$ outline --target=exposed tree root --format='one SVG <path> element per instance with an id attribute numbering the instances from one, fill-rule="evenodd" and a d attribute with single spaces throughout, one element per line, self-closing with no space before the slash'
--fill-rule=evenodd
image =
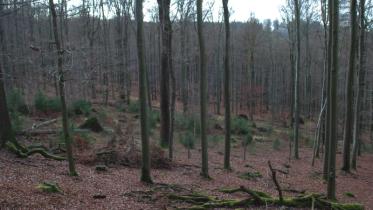
<path id="1" fill-rule="evenodd" d="M 27 148 L 21 145 L 16 141 L 15 140 L 13 141 L 8 141 L 6 144 L 6 148 L 10 151 L 14 153 L 19 157 L 22 158 L 26 158 L 34 154 L 39 154 L 46 158 L 56 160 L 62 161 L 67 159 L 64 157 L 54 155 L 47 152 L 43 146 L 33 146 L 27 147 Z"/>
<path id="2" fill-rule="evenodd" d="M 194 204 L 195 205 L 187 209 L 201 210 L 199 209 L 226 208 L 246 208 L 252 206 L 268 206 L 266 205 L 283 206 L 297 208 L 310 208 L 338 210 L 362 210 L 365 208 L 359 204 L 343 204 L 327 200 L 326 200 L 324 196 L 320 194 L 313 194 L 303 195 L 296 197 L 283 197 L 281 200 L 277 197 L 273 197 L 263 192 L 257 191 L 252 190 L 241 186 L 242 187 L 231 189 L 224 189 L 220 192 L 228 193 L 232 193 L 241 192 L 246 193 L 251 197 L 244 199 L 219 199 L 209 196 L 199 194 L 181 195 L 170 194 L 168 199 L 176 200 L 188 203 Z"/>

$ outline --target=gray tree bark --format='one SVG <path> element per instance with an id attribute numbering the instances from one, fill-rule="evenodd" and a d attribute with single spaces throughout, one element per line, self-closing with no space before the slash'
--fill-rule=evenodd
<path id="1" fill-rule="evenodd" d="M 202 6 L 203 0 L 196 0 L 197 12 L 197 24 L 198 34 L 199 50 L 200 56 L 199 60 L 200 64 L 200 110 L 201 117 L 200 115 L 201 121 L 201 137 L 202 159 L 202 168 L 201 175 L 206 178 L 209 178 L 208 169 L 208 153 L 207 149 L 208 145 L 207 140 L 207 98 L 207 81 L 206 62 L 206 58 L 205 45 L 203 35 L 203 25 Z"/>
<path id="2" fill-rule="evenodd" d="M 160 137 L 161 145 L 169 145 L 170 141 L 170 131 L 171 127 L 170 122 L 171 118 L 170 117 L 170 78 L 172 58 L 171 51 L 172 53 L 172 25 L 170 19 L 170 0 L 158 0 L 159 10 L 159 15 L 161 34 L 161 45 L 162 43 L 161 51 L 161 57 L 160 94 L 160 121 L 161 119 Z"/>
<path id="3" fill-rule="evenodd" d="M 148 122 L 147 96 L 146 89 L 146 73 L 144 51 L 145 51 L 144 46 L 143 20 L 143 0 L 136 0 L 136 10 L 137 32 L 137 45 L 138 57 L 139 79 L 139 96 L 140 104 L 141 126 L 141 131 L 142 153 L 141 181 L 147 183 L 152 183 L 150 172 L 150 152 L 149 145 Z"/>
<path id="4" fill-rule="evenodd" d="M 353 137 L 353 145 L 352 152 L 351 167 L 356 170 L 357 164 L 357 159 L 358 149 L 360 142 L 360 135 L 359 124 L 361 120 L 362 101 L 361 100 L 364 93 L 364 89 L 365 85 L 364 83 L 365 77 L 366 59 L 365 32 L 366 28 L 365 19 L 365 0 L 360 0 L 360 37 L 359 42 L 360 40 L 359 47 L 359 67 L 357 73 L 357 81 L 358 83 L 356 87 L 356 97 L 354 113 Z"/>
<path id="5" fill-rule="evenodd" d="M 300 62 L 300 11 L 299 0 L 294 0 L 295 13 L 296 25 L 296 50 L 295 71 L 295 76 L 294 81 L 295 85 L 294 92 L 294 148 L 293 146 L 294 151 L 293 154 L 295 159 L 299 159 L 299 129 L 299 82 Z"/>
<path id="6" fill-rule="evenodd" d="M 351 36 L 349 62 L 348 74 L 346 90 L 346 118 L 344 128 L 344 134 L 343 157 L 343 163 L 342 170 L 348 172 L 350 171 L 351 141 L 353 134 L 352 129 L 353 131 L 354 113 L 353 109 L 354 99 L 353 92 L 355 76 L 355 72 L 354 71 L 356 67 L 355 62 L 356 54 L 357 38 L 356 33 L 357 35 L 357 25 L 356 21 L 357 11 L 356 13 L 357 5 L 357 0 L 351 0 L 350 3 L 351 28 Z"/>
<path id="7" fill-rule="evenodd" d="M 51 13 L 54 39 L 57 50 L 58 79 L 58 83 L 60 98 L 62 106 L 62 120 L 64 139 L 66 147 L 67 152 L 67 156 L 69 164 L 69 176 L 76 176 L 78 175 L 75 169 L 75 165 L 73 157 L 70 132 L 69 134 L 68 116 L 65 98 L 65 83 L 63 67 L 63 55 L 64 51 L 60 43 L 58 30 L 57 23 L 57 16 L 53 0 L 49 0 L 49 8 Z"/>
<path id="8" fill-rule="evenodd" d="M 329 9 L 332 9 L 331 15 L 332 27 L 332 38 L 331 42 L 332 46 L 332 56 L 328 59 L 332 59 L 331 77 L 330 80 L 331 84 L 330 85 L 330 91 L 329 95 L 330 101 L 330 125 L 329 154 L 328 174 L 327 185 L 327 197 L 330 199 L 335 199 L 336 192 L 336 161 L 337 139 L 337 108 L 338 110 L 337 101 L 337 92 L 338 70 L 338 49 L 339 38 L 338 34 L 339 26 L 339 0 L 333 0 L 331 5 Z"/>
<path id="9" fill-rule="evenodd" d="M 1 56 L 0 59 L 0 117 L 2 124 L 0 127 L 0 149 L 4 146 L 7 141 L 11 140 L 11 139 L 13 135 L 10 117 L 9 114 L 7 104 L 5 89 L 5 77 L 3 69 L 3 56 Z M 0 45 L 2 46 L 0 49 L 2 54 L 5 54 L 4 50 L 5 41 L 4 37 L 3 20 L 4 19 L 0 18 Z M 3 4 L 3 0 L 0 0 L 0 14 L 2 14 L 4 5 Z"/>
<path id="10" fill-rule="evenodd" d="M 230 28 L 229 17 L 228 0 L 222 0 L 224 13 L 225 35 L 225 46 L 224 69 L 224 94 L 225 116 L 225 143 L 224 164 L 224 168 L 228 170 L 232 169 L 231 168 L 230 161 L 231 139 L 231 129 L 230 102 Z"/>

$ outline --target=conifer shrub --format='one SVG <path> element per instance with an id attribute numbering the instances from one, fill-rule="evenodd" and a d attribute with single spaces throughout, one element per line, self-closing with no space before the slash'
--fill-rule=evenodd
<path id="1" fill-rule="evenodd" d="M 19 89 L 15 88 L 14 87 L 7 95 L 7 105 L 10 112 L 18 112 L 24 115 L 30 114 L 29 113 L 29 109 L 25 102 L 24 96 L 23 95 Z"/>
<path id="2" fill-rule="evenodd" d="M 234 134 L 241 135 L 245 135 L 249 133 L 250 131 L 248 120 L 238 117 L 236 117 L 232 119 L 231 126 L 231 132 Z"/>
<path id="3" fill-rule="evenodd" d="M 62 105 L 60 99 L 57 97 L 47 97 L 43 92 L 39 90 L 36 95 L 34 101 L 34 105 L 36 109 L 37 110 L 43 112 L 60 112 L 62 109 Z"/>
<path id="4" fill-rule="evenodd" d="M 194 149 L 195 145 L 196 138 L 195 137 L 192 132 L 188 131 L 184 133 L 181 133 L 179 138 L 180 142 L 188 152 L 188 158 L 190 158 L 190 150 Z"/>
<path id="5" fill-rule="evenodd" d="M 81 100 L 74 101 L 71 106 L 69 112 L 70 114 L 81 115 L 89 116 L 92 110 L 92 104 L 89 102 L 85 100 L 81 99 Z"/>
<path id="6" fill-rule="evenodd" d="M 129 105 L 128 106 L 128 112 L 131 113 L 139 113 L 140 111 L 140 106 L 139 101 L 135 100 L 137 101 L 131 101 Z"/>

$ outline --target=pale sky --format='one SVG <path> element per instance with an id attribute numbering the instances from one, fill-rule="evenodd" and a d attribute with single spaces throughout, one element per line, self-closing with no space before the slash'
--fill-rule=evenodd
<path id="1" fill-rule="evenodd" d="M 285 4 L 285 0 L 230 0 L 229 2 L 229 6 L 233 9 L 233 13 L 231 16 L 231 20 L 234 21 L 245 21 L 249 19 L 251 13 L 255 14 L 255 17 L 261 20 L 268 19 L 281 19 L 280 8 L 281 6 Z M 221 6 L 220 3 L 219 6 Z M 221 2 L 220 0 L 219 3 Z"/>
<path id="2" fill-rule="evenodd" d="M 285 4 L 285 0 L 229 0 L 229 7 L 234 11 L 231 15 L 231 21 L 245 21 L 249 19 L 252 13 L 256 15 L 254 16 L 260 20 L 270 19 L 274 20 L 275 19 L 281 19 L 280 7 Z M 145 20 L 149 18 L 147 14 L 148 9 L 153 8 L 157 5 L 157 0 L 145 0 L 144 8 Z M 214 20 L 216 20 L 219 9 L 222 7 L 222 0 L 205 0 L 204 3 L 206 4 L 209 2 L 214 2 Z"/>
<path id="3" fill-rule="evenodd" d="M 262 21 L 266 19 L 276 20 L 275 19 L 281 20 L 280 7 L 286 3 L 286 0 L 229 0 L 228 6 L 231 10 L 231 14 L 230 21 L 248 21 L 252 14 L 254 14 L 256 18 Z M 157 0 L 144 0 L 144 18 L 147 22 L 151 20 L 151 14 L 147 11 L 152 10 L 158 10 L 157 4 Z M 204 9 L 206 9 L 208 4 L 212 2 L 214 3 L 213 12 L 213 21 L 218 21 L 218 15 L 222 8 L 222 0 L 204 0 Z M 69 6 L 77 6 L 81 4 L 81 0 L 69 0 Z M 175 1 L 177 0 L 171 0 L 172 7 L 170 12 L 172 13 L 176 10 Z"/>

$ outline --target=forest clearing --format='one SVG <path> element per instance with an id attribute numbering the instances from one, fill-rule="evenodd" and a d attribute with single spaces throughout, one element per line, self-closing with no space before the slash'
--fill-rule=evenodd
<path id="1" fill-rule="evenodd" d="M 371 58 L 373 51 L 373 5 L 371 0 L 240 0 L 160 0 L 154 1 L 130 0 L 0 0 L 0 209 L 287 209 L 354 210 L 373 209 L 373 66 Z"/>

